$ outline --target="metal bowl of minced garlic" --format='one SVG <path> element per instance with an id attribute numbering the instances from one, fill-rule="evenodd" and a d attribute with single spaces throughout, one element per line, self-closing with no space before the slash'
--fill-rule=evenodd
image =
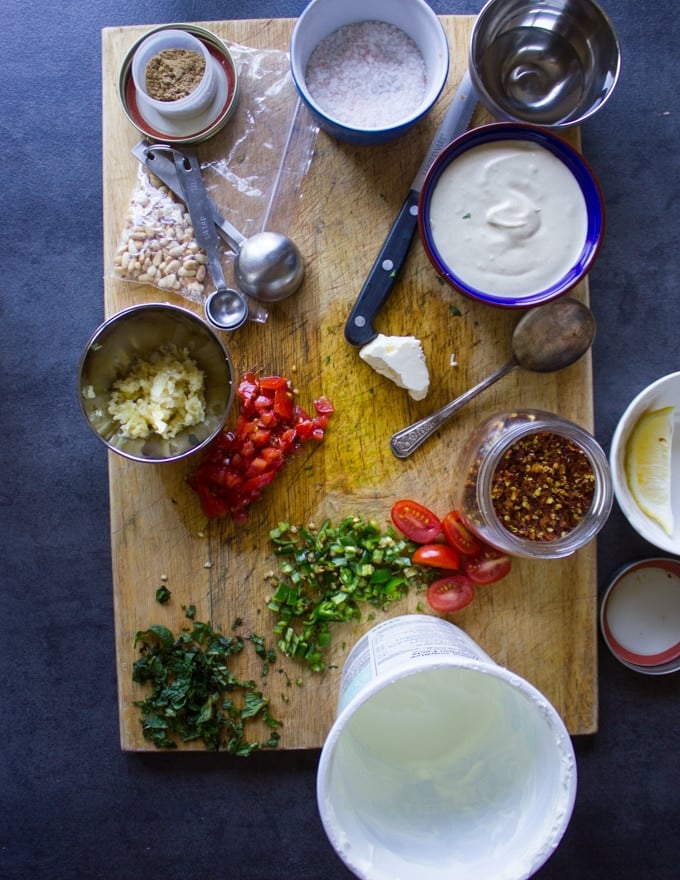
<path id="1" fill-rule="evenodd" d="M 93 432 L 113 452 L 137 462 L 170 462 L 192 455 L 210 443 L 223 427 L 233 402 L 234 378 L 232 360 L 222 341 L 207 323 L 186 308 L 158 303 L 133 306 L 112 316 L 95 331 L 84 348 L 79 367 L 78 394 L 83 415 Z"/>

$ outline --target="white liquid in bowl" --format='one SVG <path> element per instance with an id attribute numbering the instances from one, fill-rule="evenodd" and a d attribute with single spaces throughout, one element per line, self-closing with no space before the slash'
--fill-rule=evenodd
<path id="1" fill-rule="evenodd" d="M 531 295 L 546 290 L 563 278 L 579 260 L 586 241 L 588 221 L 586 202 L 578 181 L 564 163 L 545 148 L 524 140 L 503 140 L 472 147 L 453 159 L 439 177 L 431 197 L 429 221 L 433 242 L 445 264 L 463 283 L 489 295 L 512 298 Z"/>

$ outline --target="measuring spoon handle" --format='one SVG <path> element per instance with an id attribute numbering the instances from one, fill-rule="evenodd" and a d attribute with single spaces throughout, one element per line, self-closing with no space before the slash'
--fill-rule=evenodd
<path id="1" fill-rule="evenodd" d="M 472 388 L 452 401 L 448 403 L 432 414 L 395 433 L 391 438 L 390 445 L 393 453 L 397 458 L 405 459 L 417 449 L 455 413 L 473 398 L 515 368 L 517 364 L 514 360 L 510 361 Z"/>

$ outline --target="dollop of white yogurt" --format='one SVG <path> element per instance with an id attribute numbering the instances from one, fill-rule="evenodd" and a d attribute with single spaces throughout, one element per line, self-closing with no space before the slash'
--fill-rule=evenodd
<path id="1" fill-rule="evenodd" d="M 580 257 L 586 240 L 588 220 L 585 198 L 577 179 L 565 164 L 546 148 L 524 140 L 501 140 L 474 147 L 460 154 L 443 171 L 431 195 L 429 222 L 433 243 L 450 270 L 465 284 L 498 298 L 519 298 L 533 295 L 550 287 L 564 277 Z"/>

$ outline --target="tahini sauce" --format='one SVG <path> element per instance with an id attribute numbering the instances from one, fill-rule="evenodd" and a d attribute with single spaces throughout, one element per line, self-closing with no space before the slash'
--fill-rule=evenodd
<path id="1" fill-rule="evenodd" d="M 561 161 L 545 148 L 527 141 L 509 140 L 488 143 L 469 149 L 451 162 L 441 175 L 431 197 L 430 226 L 434 244 L 449 268 L 463 283 L 500 298 L 522 298 L 546 289 L 563 277 L 579 258 L 586 239 L 587 229 L 587 211 L 584 197 L 577 180 Z"/>

